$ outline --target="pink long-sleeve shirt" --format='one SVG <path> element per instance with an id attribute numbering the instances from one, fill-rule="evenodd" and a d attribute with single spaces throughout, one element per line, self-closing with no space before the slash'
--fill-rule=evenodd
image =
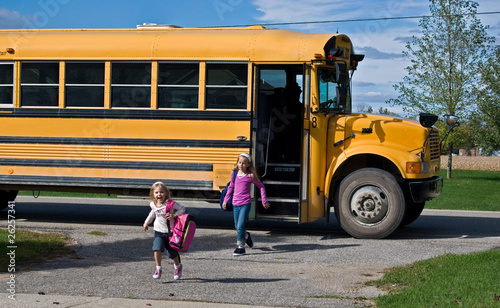
<path id="1" fill-rule="evenodd" d="M 251 197 L 250 190 L 251 184 L 254 184 L 260 191 L 262 201 L 263 205 L 268 203 L 265 188 L 262 182 L 253 180 L 250 174 L 245 174 L 242 178 L 236 174 L 235 181 L 230 183 L 227 193 L 224 199 L 224 202 L 227 203 L 231 195 L 233 196 L 232 202 L 234 206 L 239 206 L 251 203 Z"/>

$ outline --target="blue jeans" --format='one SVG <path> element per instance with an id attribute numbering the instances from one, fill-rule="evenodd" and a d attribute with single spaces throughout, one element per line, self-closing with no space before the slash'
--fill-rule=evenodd
<path id="1" fill-rule="evenodd" d="M 237 233 L 237 245 L 241 246 L 245 246 L 246 226 L 246 222 L 248 219 L 249 214 L 251 206 L 251 204 L 243 204 L 245 205 L 237 206 L 233 206 L 233 211 L 235 226 Z"/>

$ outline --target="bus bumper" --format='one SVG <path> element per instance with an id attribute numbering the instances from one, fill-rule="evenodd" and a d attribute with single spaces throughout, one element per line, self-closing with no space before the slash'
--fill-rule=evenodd
<path id="1" fill-rule="evenodd" d="M 440 195 L 442 191 L 443 183 L 443 178 L 439 175 L 428 180 L 422 181 L 410 182 L 409 185 L 411 197 L 415 203 L 419 203 L 427 201 L 432 199 Z"/>

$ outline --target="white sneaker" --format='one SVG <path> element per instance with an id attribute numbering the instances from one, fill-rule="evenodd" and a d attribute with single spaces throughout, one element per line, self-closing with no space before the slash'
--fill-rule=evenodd
<path id="1" fill-rule="evenodd" d="M 178 268 L 174 268 L 174 280 L 177 280 L 181 278 L 182 276 L 182 263 L 179 263 Z"/>
<path id="2" fill-rule="evenodd" d="M 157 268 L 153 276 L 154 279 L 159 279 L 161 278 L 162 268 Z"/>

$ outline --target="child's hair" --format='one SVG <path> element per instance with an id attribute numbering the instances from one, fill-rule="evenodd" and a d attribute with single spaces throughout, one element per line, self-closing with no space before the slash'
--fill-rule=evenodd
<path id="1" fill-rule="evenodd" d="M 164 191 L 166 196 L 166 200 L 169 200 L 171 197 L 171 193 L 167 187 L 164 183 L 159 181 L 160 182 L 155 182 L 152 186 L 150 190 L 149 196 L 152 202 L 153 200 L 154 202 L 154 191 L 157 187 L 161 187 L 163 191 Z"/>
<path id="2" fill-rule="evenodd" d="M 247 159 L 249 163 L 248 172 L 249 174 L 253 174 L 256 180 L 259 181 L 261 181 L 260 180 L 255 167 L 251 158 L 249 154 L 245 153 L 243 153 L 238 156 L 235 166 L 235 170 L 239 169 L 238 168 L 238 162 L 240 157 L 243 157 Z"/>

